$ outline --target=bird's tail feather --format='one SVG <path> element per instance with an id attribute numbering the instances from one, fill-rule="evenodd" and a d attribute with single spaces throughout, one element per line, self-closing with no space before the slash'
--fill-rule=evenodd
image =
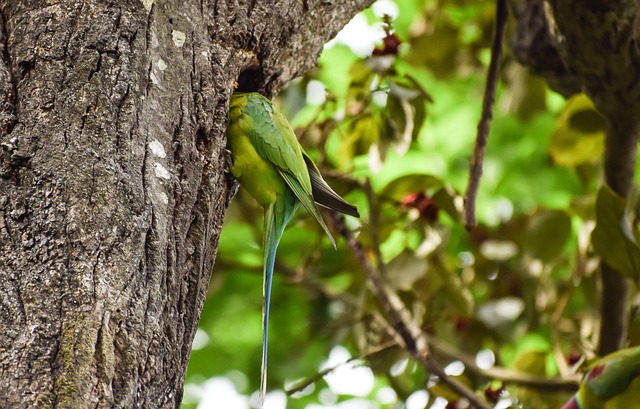
<path id="1" fill-rule="evenodd" d="M 292 197 L 277 200 L 276 203 L 265 207 L 264 233 L 263 292 L 263 320 L 262 324 L 263 332 L 262 359 L 261 367 L 260 396 L 262 405 L 266 394 L 267 366 L 268 326 L 273 273 L 277 248 L 281 237 L 288 222 L 295 211 L 297 204 L 295 199 Z"/>

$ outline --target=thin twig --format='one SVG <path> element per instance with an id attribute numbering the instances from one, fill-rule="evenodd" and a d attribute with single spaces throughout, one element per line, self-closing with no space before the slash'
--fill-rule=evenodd
<path id="1" fill-rule="evenodd" d="M 492 48 L 490 65 L 488 69 L 486 85 L 483 100 L 481 117 L 478 124 L 477 130 L 477 134 L 470 168 L 468 186 L 465 194 L 464 209 L 465 227 L 469 230 L 474 229 L 477 223 L 475 212 L 475 206 L 478 189 L 482 172 L 484 153 L 488 137 L 492 116 L 492 112 L 498 79 L 502 49 L 502 41 L 504 34 L 508 13 L 506 0 L 497 0 L 496 9 L 496 23 Z"/>
<path id="2" fill-rule="evenodd" d="M 381 346 L 374 350 L 368 352 L 364 355 L 356 357 L 353 357 L 343 362 L 331 367 L 326 368 L 314 375 L 303 379 L 290 386 L 285 391 L 289 396 L 303 390 L 310 385 L 318 381 L 328 374 L 341 367 L 348 364 L 353 363 L 353 366 L 363 366 L 364 363 L 358 363 L 361 361 L 366 361 L 368 357 L 389 348 L 398 345 L 392 342 Z"/>
<path id="3" fill-rule="evenodd" d="M 578 388 L 580 380 L 578 375 L 565 378 L 547 378 L 535 376 L 525 373 L 511 370 L 500 367 L 480 368 L 475 362 L 475 358 L 464 353 L 446 344 L 436 340 L 430 337 L 429 342 L 430 346 L 435 353 L 442 355 L 450 359 L 458 360 L 464 364 L 466 370 L 477 375 L 507 383 L 513 383 L 549 392 L 556 391 L 564 391 L 575 392 Z"/>

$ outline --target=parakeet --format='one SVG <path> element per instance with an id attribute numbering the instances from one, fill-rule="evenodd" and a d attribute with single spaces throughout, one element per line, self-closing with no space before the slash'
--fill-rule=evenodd
<path id="1" fill-rule="evenodd" d="M 264 276 L 263 295 L 263 338 L 260 395 L 264 400 L 266 381 L 268 328 L 270 296 L 276 250 L 286 225 L 300 203 L 321 226 L 330 239 L 335 249 L 335 242 L 321 216 L 315 203 L 351 216 L 360 217 L 357 208 L 343 200 L 338 194 L 333 191 L 323 179 L 318 169 L 301 147 L 290 125 L 282 113 L 267 99 L 258 93 L 241 93 L 237 92 L 232 95 L 229 108 L 229 124 L 227 132 L 227 145 L 231 153 L 231 173 L 240 183 L 264 208 L 264 261 L 263 272 Z"/>
<path id="2" fill-rule="evenodd" d="M 564 405 L 562 409 L 640 409 L 640 345 L 618 351 L 602 358 L 593 363 L 584 377 L 577 393 Z"/>

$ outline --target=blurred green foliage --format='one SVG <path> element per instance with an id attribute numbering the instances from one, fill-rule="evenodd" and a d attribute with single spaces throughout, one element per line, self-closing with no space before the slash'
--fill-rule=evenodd
<path id="1" fill-rule="evenodd" d="M 494 15 L 494 1 L 396 0 L 399 12 L 395 19 L 387 19 L 369 10 L 362 12 L 368 23 L 386 30 L 371 56 L 362 58 L 342 43 L 327 47 L 317 67 L 289 86 L 277 99 L 307 150 L 336 191 L 359 208 L 362 218 L 345 220 L 385 279 L 430 337 L 470 356 L 489 350 L 496 365 L 546 378 L 568 375 L 568 359 L 594 350 L 598 329 L 596 269 L 600 253 L 631 276 L 640 262 L 635 211 L 607 188 L 598 189 L 605 122 L 583 94 L 565 101 L 506 55 L 477 204 L 480 226 L 469 234 L 462 225 L 460 212 L 481 103 Z M 432 407 L 458 397 L 412 362 L 379 322 L 386 317 L 351 249 L 341 239 L 335 252 L 318 227 L 304 212 L 299 212 L 288 228 L 279 247 L 273 288 L 268 388 L 282 390 L 305 378 L 309 387 L 286 399 L 286 408 L 368 407 L 375 408 Z M 195 408 L 207 379 L 227 375 L 241 395 L 254 395 L 258 387 L 260 362 L 262 285 L 261 248 L 262 210 L 241 189 L 226 216 L 209 294 L 189 366 L 184 408 Z M 334 346 L 341 345 L 375 374 L 375 385 L 363 395 L 369 406 L 338 406 L 355 397 L 338 393 L 322 378 L 313 381 Z M 525 407 L 556 408 L 568 396 L 485 379 L 465 370 L 458 378 L 475 390 Z M 640 333 L 640 320 L 631 320 L 630 336 Z M 455 360 L 450 356 L 438 356 L 444 366 Z M 429 390 L 424 402 L 414 392 Z"/>

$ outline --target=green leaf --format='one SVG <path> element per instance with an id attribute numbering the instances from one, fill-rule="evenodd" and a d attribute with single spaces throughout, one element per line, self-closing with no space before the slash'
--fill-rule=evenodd
<path id="1" fill-rule="evenodd" d="M 386 185 L 378 187 L 377 188 L 381 197 L 393 199 L 400 202 L 407 194 L 415 192 L 423 192 L 428 189 L 442 186 L 443 184 L 442 180 L 427 174 L 410 174 L 400 176 L 392 180 Z"/>
<path id="2" fill-rule="evenodd" d="M 562 254 L 567 242 L 571 235 L 571 221 L 569 215 L 563 211 L 559 210 L 546 211 L 533 217 L 527 229 L 524 241 L 524 247 L 527 253 L 534 258 L 547 262 Z"/>
<path id="3" fill-rule="evenodd" d="M 461 197 L 451 186 L 446 185 L 433 194 L 432 198 L 439 208 L 449 215 L 454 221 L 461 221 L 462 215 Z"/>
<path id="4" fill-rule="evenodd" d="M 407 100 L 398 98 L 394 93 L 389 93 L 387 100 L 385 120 L 386 132 L 380 132 L 380 142 L 379 140 L 381 156 L 383 160 L 386 156 L 386 152 L 389 146 L 393 147 L 399 156 L 403 156 L 408 150 L 410 145 L 413 141 L 412 137 L 414 129 L 414 114 L 411 103 Z"/>
<path id="5" fill-rule="evenodd" d="M 530 350 L 523 350 L 516 356 L 514 364 L 516 369 L 522 372 L 540 376 L 546 376 L 546 357 L 549 351 L 545 350 L 538 350 L 532 349 Z"/>
<path id="6" fill-rule="evenodd" d="M 436 76 L 449 77 L 455 72 L 457 62 L 456 58 L 460 49 L 459 38 L 459 30 L 451 26 L 437 24 L 432 31 L 427 31 L 411 40 L 411 45 L 412 49 L 421 51 L 412 53 L 407 56 L 407 62 L 416 66 L 423 66 L 428 67 Z"/>
<path id="7" fill-rule="evenodd" d="M 631 232 L 631 228 L 625 216 L 626 200 L 615 193 L 607 185 L 599 189 L 596 205 L 596 212 L 597 224 L 592 234 L 592 242 L 595 250 L 608 265 L 625 275 L 637 281 L 640 273 L 640 249 Z"/>
<path id="8" fill-rule="evenodd" d="M 362 101 L 366 101 L 370 99 L 371 95 L 371 84 L 376 76 L 374 72 L 368 67 L 364 61 L 360 60 L 356 60 L 350 68 L 348 75 L 351 80 L 347 95 L 348 100 Z"/>

